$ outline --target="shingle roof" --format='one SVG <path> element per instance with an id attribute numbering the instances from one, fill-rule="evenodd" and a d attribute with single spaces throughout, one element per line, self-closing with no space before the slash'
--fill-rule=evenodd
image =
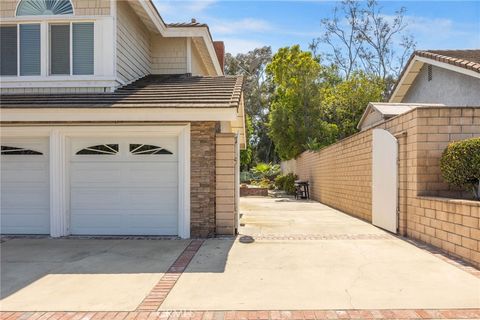
<path id="1" fill-rule="evenodd" d="M 4 95 L 0 96 L 0 108 L 149 108 L 239 108 L 243 83 L 243 76 L 220 76 L 206 77 L 182 75 L 149 75 L 135 82 L 112 93 L 84 94 L 58 94 Z"/>
<path id="2" fill-rule="evenodd" d="M 478 72 L 480 73 L 480 49 L 476 49 L 472 50 L 439 50 L 417 51 L 414 53 L 415 55 L 435 60 L 453 65 Z"/>
<path id="3" fill-rule="evenodd" d="M 187 22 L 183 23 L 170 23 L 166 25 L 169 27 L 208 27 L 208 25 L 203 23 L 195 22 Z"/>

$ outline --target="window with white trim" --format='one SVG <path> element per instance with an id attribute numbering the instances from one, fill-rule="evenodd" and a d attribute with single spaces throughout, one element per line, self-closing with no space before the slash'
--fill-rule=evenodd
<path id="1" fill-rule="evenodd" d="M 25 16 L 48 15 L 66 15 L 73 14 L 73 7 L 70 0 L 21 0 L 17 7 L 16 16 Z"/>
<path id="2" fill-rule="evenodd" d="M 80 23 L 58 24 L 50 24 L 49 28 L 50 48 L 50 75 L 90 75 L 94 74 L 94 24 L 91 22 L 82 22 Z"/>

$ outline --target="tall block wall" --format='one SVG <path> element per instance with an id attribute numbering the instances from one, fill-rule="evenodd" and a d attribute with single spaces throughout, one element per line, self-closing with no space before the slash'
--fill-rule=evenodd
<path id="1" fill-rule="evenodd" d="M 480 237 L 478 217 L 479 201 L 460 200 L 456 203 L 443 204 L 446 200 L 437 197 L 466 198 L 468 193 L 451 187 L 442 180 L 439 161 L 443 151 L 450 142 L 480 136 L 480 107 L 438 107 L 436 108 L 417 108 L 405 114 L 395 117 L 376 127 L 387 130 L 397 138 L 399 149 L 398 178 L 399 206 L 399 224 L 398 233 L 436 246 L 451 254 L 458 256 L 480 267 Z M 328 205 L 365 220 L 371 222 L 372 194 L 372 128 L 354 135 L 316 152 L 304 152 L 295 161 L 295 172 L 301 179 L 310 181 L 312 198 Z"/>

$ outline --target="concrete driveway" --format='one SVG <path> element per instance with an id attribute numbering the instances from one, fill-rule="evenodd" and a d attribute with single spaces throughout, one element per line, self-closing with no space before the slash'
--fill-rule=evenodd
<path id="1" fill-rule="evenodd" d="M 240 241 L 208 240 L 201 248 L 162 305 L 160 309 L 217 310 L 278 310 L 351 309 L 480 308 L 480 279 L 432 255 L 369 224 L 313 201 L 300 201 L 250 197 L 241 199 L 241 234 L 253 236 L 253 242 L 244 244 Z"/>
<path id="2" fill-rule="evenodd" d="M 177 240 L 12 239 L 1 244 L 1 311 L 98 311 L 116 311 L 169 310 L 331 310 L 452 309 L 465 309 L 480 308 L 480 278 L 409 243 L 395 237 L 369 224 L 313 201 L 299 201 L 264 198 L 241 198 L 241 235 L 235 239 L 208 239 L 190 251 L 191 241 Z"/>
<path id="3" fill-rule="evenodd" d="M 135 310 L 171 265 L 187 246 L 188 241 L 178 240 L 119 240 L 67 239 L 11 239 L 1 244 L 1 296 L 0 309 L 12 311 L 128 311 Z"/>

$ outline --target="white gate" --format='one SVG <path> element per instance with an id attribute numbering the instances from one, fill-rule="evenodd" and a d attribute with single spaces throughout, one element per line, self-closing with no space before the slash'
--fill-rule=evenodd
<path id="1" fill-rule="evenodd" d="M 398 167 L 397 163 L 398 155 L 398 149 L 397 140 L 392 134 L 385 130 L 381 129 L 373 129 L 372 168 L 372 223 L 379 227 L 394 233 L 397 233 L 397 213 L 398 191 Z"/>

